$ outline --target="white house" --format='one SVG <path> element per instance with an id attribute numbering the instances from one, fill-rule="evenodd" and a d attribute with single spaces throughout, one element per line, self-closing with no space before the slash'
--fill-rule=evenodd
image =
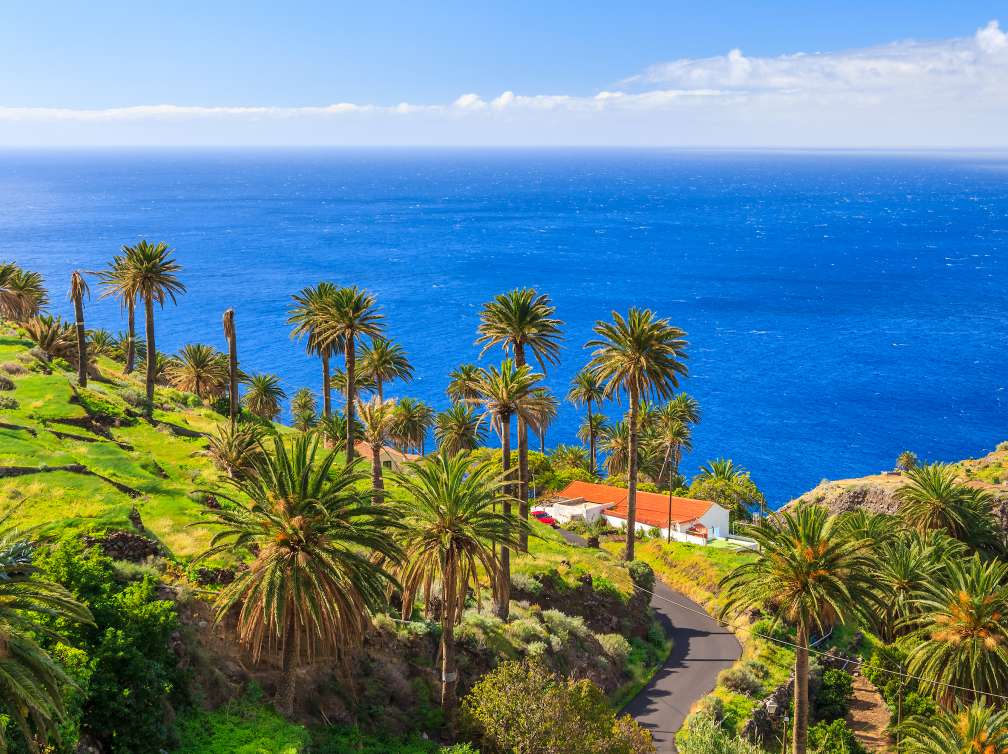
<path id="1" fill-rule="evenodd" d="M 726 537 L 729 533 L 729 512 L 714 502 L 647 492 L 637 491 L 636 527 L 639 532 L 646 532 L 656 529 L 660 530 L 663 537 L 679 541 L 705 545 L 711 540 Z M 568 501 L 575 510 L 580 506 L 598 507 L 600 514 L 614 527 L 626 526 L 628 491 L 624 488 L 576 481 L 569 484 L 558 496 L 562 500 L 553 504 L 553 510 L 564 507 L 563 501 Z M 556 514 L 550 514 L 560 522 Z"/>

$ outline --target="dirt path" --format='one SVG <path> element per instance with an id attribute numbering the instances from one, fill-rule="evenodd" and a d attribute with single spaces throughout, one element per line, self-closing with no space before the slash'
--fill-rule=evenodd
<path id="1" fill-rule="evenodd" d="M 889 754 L 893 751 L 891 740 L 885 732 L 890 720 L 890 712 L 878 690 L 859 673 L 854 678 L 854 698 L 847 718 L 849 726 L 859 740 L 869 751 Z"/>

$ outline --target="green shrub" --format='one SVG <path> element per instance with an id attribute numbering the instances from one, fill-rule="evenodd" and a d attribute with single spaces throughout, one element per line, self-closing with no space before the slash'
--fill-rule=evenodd
<path id="1" fill-rule="evenodd" d="M 51 359 L 50 366 L 65 372 L 76 371 L 75 367 L 66 359 L 62 357 L 56 357 Z"/>
<path id="2" fill-rule="evenodd" d="M 308 751 L 309 733 L 304 727 L 287 721 L 273 710 L 250 701 L 243 701 L 212 712 L 198 711 L 187 714 L 179 723 L 179 746 L 175 751 L 179 754 L 300 754 Z"/>
<path id="3" fill-rule="evenodd" d="M 533 575 L 521 573 L 513 573 L 511 577 L 512 587 L 527 593 L 536 595 L 542 592 L 542 583 Z"/>
<path id="4" fill-rule="evenodd" d="M 823 673 L 820 687 L 815 698 L 815 716 L 817 720 L 830 721 L 845 717 L 849 709 L 854 695 L 853 686 L 853 675 L 841 669 L 829 669 Z"/>
<path id="5" fill-rule="evenodd" d="M 763 684 L 761 678 L 756 675 L 746 662 L 723 671 L 718 675 L 718 683 L 735 692 L 749 696 L 757 696 L 762 690 Z"/>
<path id="6" fill-rule="evenodd" d="M 641 589 L 648 591 L 652 591 L 655 583 L 655 576 L 653 568 L 646 562 L 642 560 L 635 560 L 630 563 L 629 568 L 629 574 L 635 586 Z"/>
<path id="7" fill-rule="evenodd" d="M 9 378 L 5 376 L 0 375 L 0 390 L 5 391 L 11 391 L 15 390 L 16 386 L 14 382 Z"/>
<path id="8" fill-rule="evenodd" d="M 676 743 L 680 754 L 763 754 L 763 750 L 758 746 L 740 737 L 731 735 L 712 716 L 705 714 L 696 714 L 689 719 L 688 723 L 676 736 Z"/>
<path id="9" fill-rule="evenodd" d="M 5 410 L 14 410 L 18 409 L 20 404 L 15 398 L 8 396 L 0 396 L 0 409 Z"/>
<path id="10" fill-rule="evenodd" d="M 569 616 L 556 609 L 542 611 L 542 618 L 549 630 L 550 635 L 562 645 L 567 643 L 572 637 L 578 639 L 586 639 L 590 633 L 583 618 L 576 616 Z"/>
<path id="11" fill-rule="evenodd" d="M 837 719 L 830 723 L 820 722 L 810 727 L 808 734 L 808 741 L 809 751 L 815 754 L 868 754 L 867 750 L 858 741 L 844 719 Z"/>
<path id="12" fill-rule="evenodd" d="M 89 389 L 77 388 L 76 393 L 77 401 L 89 415 L 122 422 L 130 421 L 123 404 L 121 405 L 109 398 Z"/>
<path id="13" fill-rule="evenodd" d="M 514 640 L 520 644 L 525 645 L 533 641 L 544 641 L 549 637 L 545 626 L 533 617 L 526 617 L 514 620 L 506 626 L 507 632 Z"/>
<path id="14" fill-rule="evenodd" d="M 613 663 L 617 667 L 621 668 L 625 666 L 632 649 L 631 643 L 619 633 L 608 634 L 598 635 L 597 638 L 603 649 L 606 655 Z"/>

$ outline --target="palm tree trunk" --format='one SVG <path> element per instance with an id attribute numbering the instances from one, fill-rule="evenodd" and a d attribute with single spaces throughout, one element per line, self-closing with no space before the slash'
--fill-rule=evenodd
<path id="1" fill-rule="evenodd" d="M 86 338 L 85 334 L 83 304 L 81 295 L 74 296 L 75 323 L 78 354 L 78 384 L 82 387 L 86 387 L 87 383 L 87 367 L 88 363 Z"/>
<path id="2" fill-rule="evenodd" d="M 523 521 L 528 521 L 529 515 L 529 478 L 528 455 L 528 426 L 520 413 L 517 418 L 517 428 L 519 479 L 518 491 L 519 507 L 519 514 Z M 515 365 L 520 368 L 526 364 L 524 345 L 519 342 L 515 348 Z M 520 537 L 521 548 L 527 551 L 527 534 L 523 531 Z"/>
<path id="3" fill-rule="evenodd" d="M 502 545 L 500 556 L 500 570 L 495 597 L 495 613 L 503 620 L 507 620 L 509 612 L 510 584 L 510 551 L 506 545 Z M 514 493 L 513 484 L 510 483 L 511 476 L 510 453 L 510 416 L 503 416 L 499 419 L 501 424 L 502 456 L 502 468 L 504 477 L 509 483 L 505 486 L 506 495 L 502 507 L 505 516 L 509 516 L 511 512 L 510 498 Z"/>
<path id="4" fill-rule="evenodd" d="M 293 618 L 289 620 L 288 627 L 288 633 L 284 646 L 281 666 L 282 678 L 276 699 L 276 705 L 278 712 L 288 717 L 292 716 L 296 691 L 296 656 L 295 635 Z"/>
<path id="5" fill-rule="evenodd" d="M 233 309 L 228 309 L 224 315 L 224 329 L 228 344 L 229 358 L 229 416 L 232 422 L 237 419 L 239 403 L 238 388 L 238 367 L 236 335 Z"/>
<path id="6" fill-rule="evenodd" d="M 637 389 L 633 386 L 630 391 L 630 426 L 628 472 L 628 494 L 627 531 L 624 558 L 628 563 L 635 559 L 636 517 L 636 504 L 638 461 L 637 457 L 638 439 L 638 414 L 639 410 Z"/>
<path id="7" fill-rule="evenodd" d="M 792 748 L 793 754 L 805 754 L 807 746 L 809 703 L 808 691 L 809 653 L 807 647 L 807 630 L 802 622 L 798 624 L 796 639 L 797 645 L 795 663 L 794 694 L 794 718 L 792 737 Z"/>
<path id="8" fill-rule="evenodd" d="M 329 358 L 329 354 L 323 350 L 321 356 L 323 375 L 323 409 L 324 417 L 328 418 L 331 414 L 331 380 Z"/>
<path id="9" fill-rule="evenodd" d="M 376 379 L 376 393 L 380 404 L 384 402 L 383 391 L 383 381 L 380 379 Z"/>
<path id="10" fill-rule="evenodd" d="M 592 402 L 589 398 L 587 402 L 587 413 L 589 434 L 590 456 L 590 471 L 593 475 L 597 473 L 596 446 L 596 442 L 595 429 L 593 421 Z"/>
<path id="11" fill-rule="evenodd" d="M 376 506 L 382 502 L 384 486 L 383 481 L 381 458 L 382 445 L 378 444 L 372 443 L 371 447 L 372 453 L 372 481 L 374 493 L 373 496 L 373 501 Z"/>
<path id="12" fill-rule="evenodd" d="M 667 540 L 670 544 L 671 540 L 672 510 L 673 491 L 672 486 L 673 471 L 670 463 L 669 479 L 668 502 Z"/>
<path id="13" fill-rule="evenodd" d="M 153 409 L 154 385 L 156 374 L 156 366 L 157 354 L 155 341 L 153 300 L 150 296 L 144 299 L 146 336 L 146 387 L 147 409 L 148 415 L 152 415 Z"/>
<path id="14" fill-rule="evenodd" d="M 130 374 L 134 370 L 136 349 L 135 340 L 135 300 L 130 300 L 127 304 L 127 339 L 124 374 Z"/>
<path id="15" fill-rule="evenodd" d="M 444 575 L 445 592 L 442 615 L 441 657 L 442 661 L 441 684 L 441 704 L 447 735 L 454 739 L 457 678 L 455 666 L 455 651 L 454 632 L 457 610 L 457 595 L 455 589 L 457 579 L 452 566 Z"/>
<path id="16" fill-rule="evenodd" d="M 346 398 L 346 462 L 348 466 L 353 462 L 355 451 L 354 445 L 355 389 L 355 342 L 353 336 L 347 335 L 345 344 Z"/>

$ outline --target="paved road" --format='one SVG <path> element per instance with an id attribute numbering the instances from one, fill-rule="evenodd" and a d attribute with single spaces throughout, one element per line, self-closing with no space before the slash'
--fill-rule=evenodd
<path id="1" fill-rule="evenodd" d="M 624 710 L 651 731 L 658 752 L 675 752 L 674 734 L 681 726 L 691 706 L 714 687 L 718 673 L 733 664 L 741 654 L 741 647 L 733 634 L 705 614 L 702 608 L 681 594 L 658 582 L 654 588 L 655 596 L 651 603 L 667 633 L 676 642 L 664 667 L 656 673 L 650 684 L 628 703 Z M 698 611 L 699 614 L 665 601 L 670 600 Z"/>

